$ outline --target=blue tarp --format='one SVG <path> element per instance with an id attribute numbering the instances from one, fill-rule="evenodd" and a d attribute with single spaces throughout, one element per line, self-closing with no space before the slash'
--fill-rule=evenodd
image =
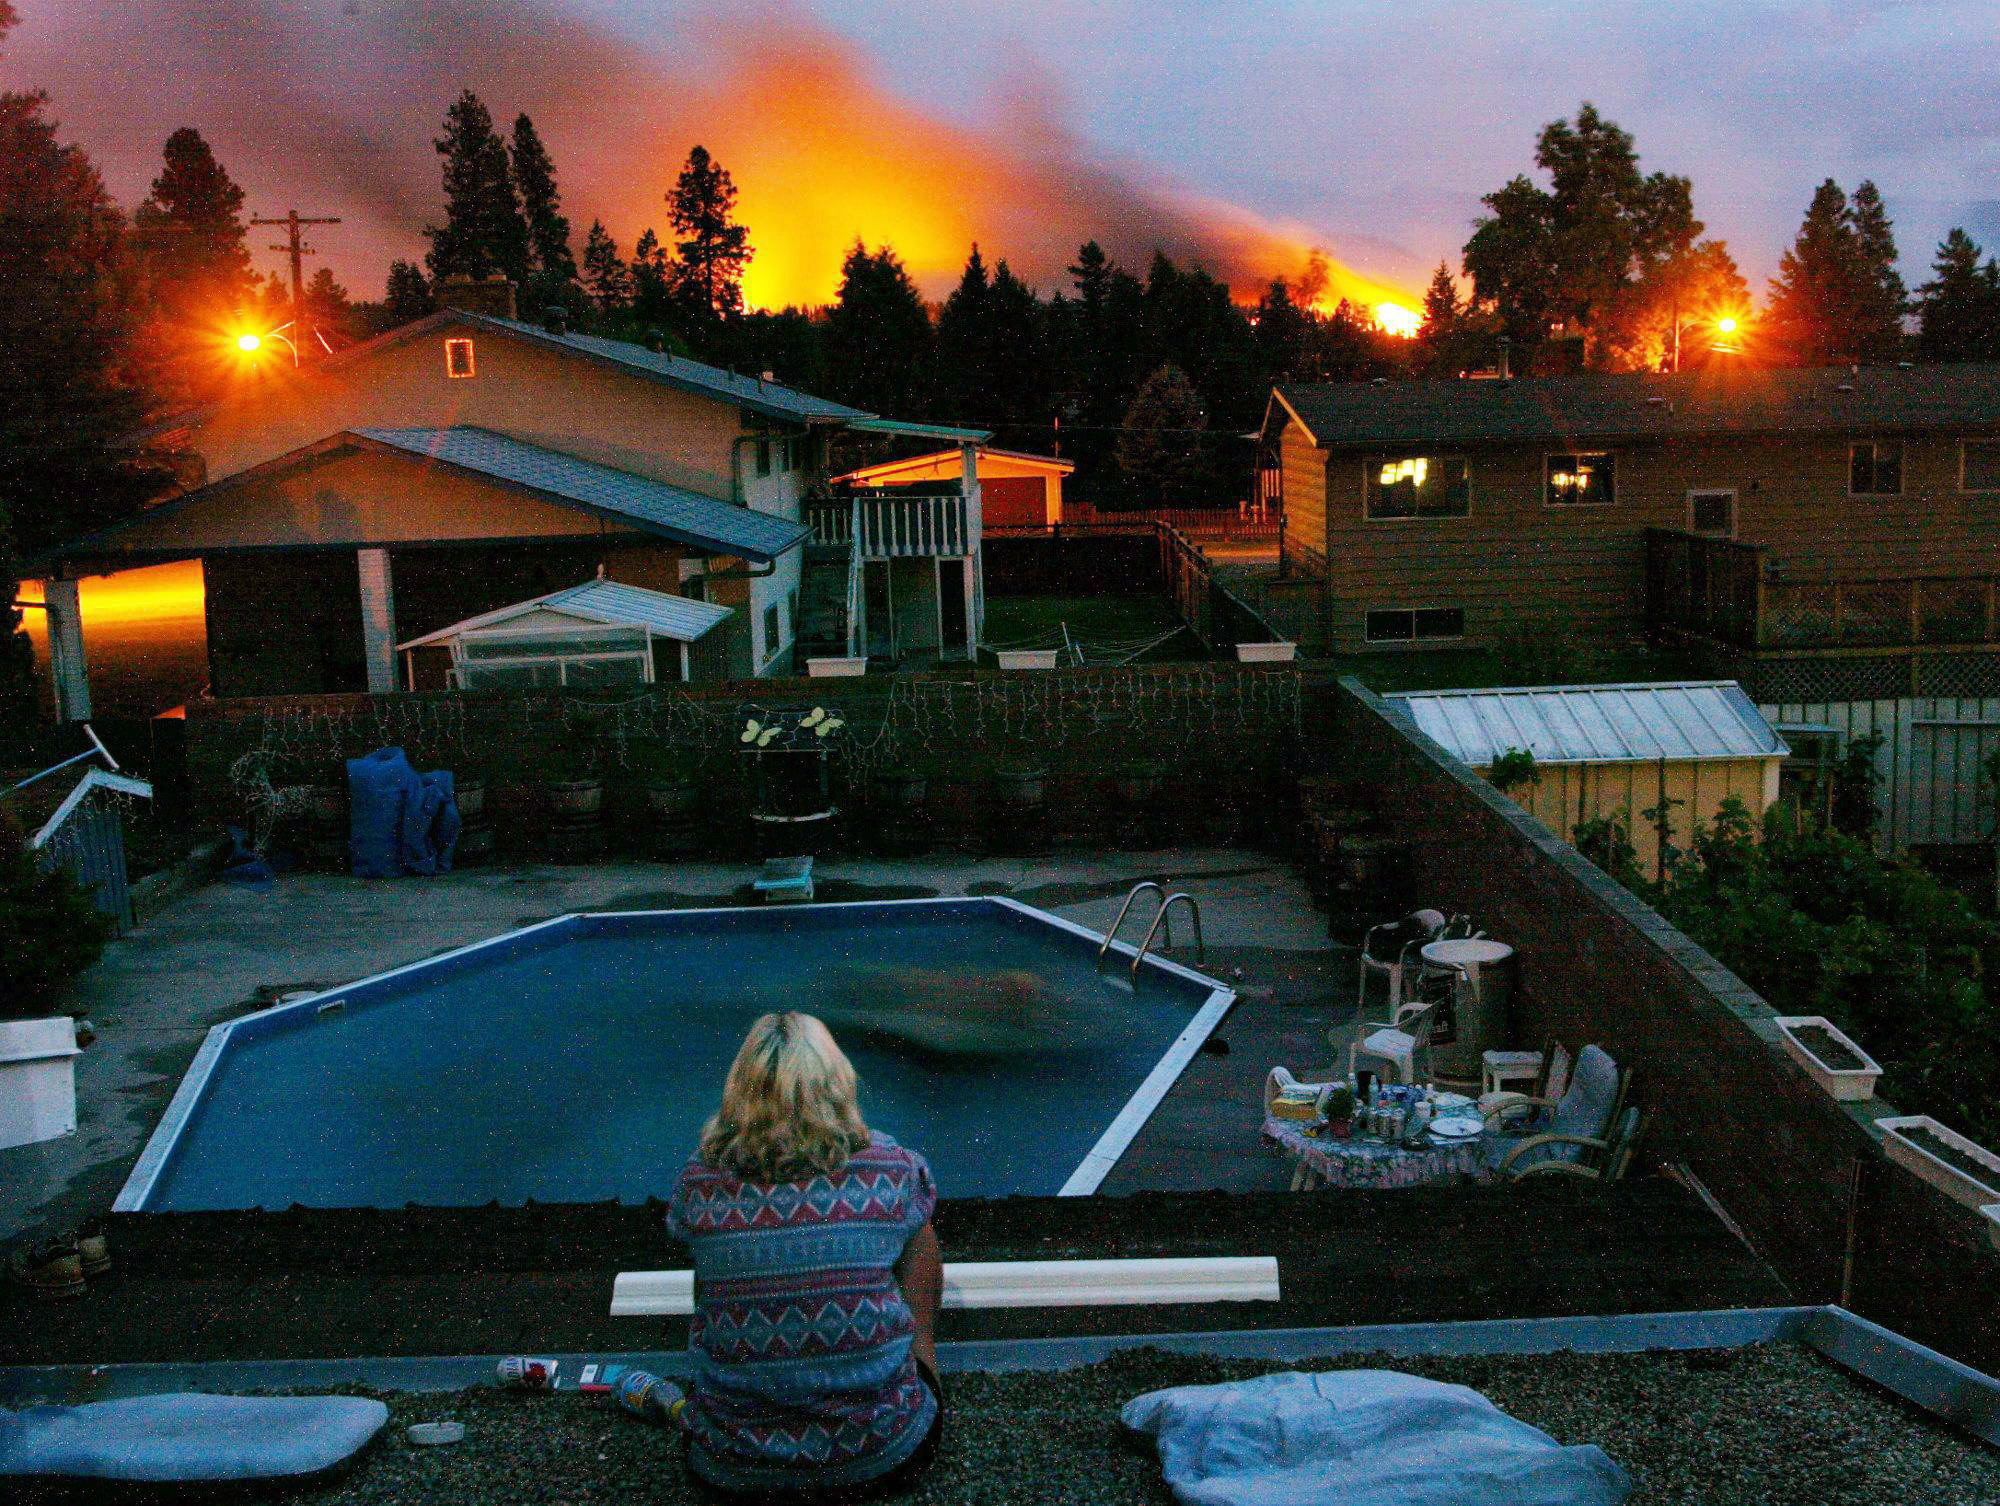
<path id="1" fill-rule="evenodd" d="M 1182 1506 L 1588 1506 L 1619 1506 L 1632 1489 L 1628 1474 L 1596 1445 L 1564 1446 L 1539 1430 L 1506 1414 L 1475 1390 L 1389 1371 L 1359 1370 L 1318 1374 L 1282 1373 L 1237 1383 L 1173 1388 L 1138 1396 L 1120 1414 L 1127 1427 L 1155 1437 L 1166 1482 Z"/>
<path id="2" fill-rule="evenodd" d="M 381 1401 L 352 1397 L 243 1397 L 192 1393 L 159 1395 L 75 1406 L 42 1406 L 0 1413 L 0 1478 L 142 1482 L 232 1482 L 312 1477 L 342 1464 L 372 1440 L 388 1420 L 388 1409 Z"/>
<path id="3" fill-rule="evenodd" d="M 448 771 L 417 772 L 401 748 L 385 748 L 347 762 L 351 812 L 350 853 L 353 874 L 372 878 L 448 872 L 461 825 L 456 806 L 452 774 Z"/>

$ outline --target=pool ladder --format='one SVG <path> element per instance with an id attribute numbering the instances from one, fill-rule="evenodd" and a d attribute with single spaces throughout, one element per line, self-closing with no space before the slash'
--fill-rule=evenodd
<path id="1" fill-rule="evenodd" d="M 1164 929 L 1163 948 L 1172 948 L 1170 911 L 1177 902 L 1185 902 L 1192 918 L 1199 960 L 1205 963 L 1206 957 L 1202 923 L 1198 903 L 1185 891 L 1166 892 L 1161 884 L 1153 881 L 1143 881 L 1134 885 L 1122 905 L 1100 948 L 1097 959 L 1100 966 L 1111 947 L 1132 906 L 1141 893 L 1150 890 L 1161 897 L 1159 907 L 1134 956 L 1131 966 L 1132 980 L 1136 984 L 1140 967 L 1156 935 Z"/>

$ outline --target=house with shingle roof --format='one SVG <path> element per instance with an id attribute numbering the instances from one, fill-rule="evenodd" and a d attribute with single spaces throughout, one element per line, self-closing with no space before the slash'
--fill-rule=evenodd
<path id="1" fill-rule="evenodd" d="M 880 551 L 927 553 L 913 586 L 955 595 L 927 642 L 901 641 L 904 651 L 971 658 L 983 618 L 978 431 L 892 421 L 760 377 L 727 371 L 668 352 L 468 307 L 447 307 L 365 343 L 304 364 L 266 360 L 224 399 L 164 421 L 135 441 L 175 452 L 185 488 L 128 519 L 31 560 L 29 574 L 42 578 L 59 712 L 74 720 L 90 711 L 76 583 L 85 576 L 198 559 L 204 588 L 211 694 L 222 697 L 410 689 L 399 647 L 448 627 L 598 579 L 721 609 L 677 615 L 696 637 L 656 662 L 662 677 L 739 678 L 805 671 L 798 630 L 802 594 L 814 590 L 842 607 L 867 595 L 848 586 Z M 856 499 L 834 496 L 826 481 L 834 434 L 963 444 L 969 457 L 961 480 L 870 503 L 858 529 Z M 837 649 L 868 641 L 865 622 L 836 622 Z M 470 285 L 464 302 L 491 306 L 492 285 Z"/>
<path id="2" fill-rule="evenodd" d="M 1741 651 L 1813 653 L 1996 641 L 1987 601 L 2000 543 L 2000 365 L 1765 370 L 1719 367 L 1683 374 L 1594 374 L 1506 379 L 1282 385 L 1271 393 L 1263 432 L 1265 489 L 1282 494 L 1289 564 L 1327 583 L 1327 634 L 1333 650 L 1403 652 L 1491 644 L 1510 635 L 1561 632 L 1605 642 L 1652 635 L 1704 639 Z"/>

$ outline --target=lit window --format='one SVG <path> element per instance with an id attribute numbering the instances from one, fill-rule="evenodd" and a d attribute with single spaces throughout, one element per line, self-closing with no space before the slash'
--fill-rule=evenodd
<path id="1" fill-rule="evenodd" d="M 1547 456 L 1546 499 L 1550 505 L 1609 505 L 1615 502 L 1615 458 L 1607 452 L 1575 452 Z"/>
<path id="2" fill-rule="evenodd" d="M 1466 516 L 1469 510 L 1469 461 L 1462 456 L 1389 456 L 1365 461 L 1366 516 L 1371 519 L 1394 519 Z"/>
<path id="3" fill-rule="evenodd" d="M 452 338 L 445 341 L 446 372 L 449 379 L 467 379 L 476 376 L 474 341 L 469 338 Z"/>
<path id="4" fill-rule="evenodd" d="M 1968 492 L 2000 491 L 2000 440 L 1969 440 L 1963 442 L 1961 448 L 1961 490 Z"/>
<path id="5" fill-rule="evenodd" d="M 1858 442 L 1850 446 L 1850 494 L 1857 496 L 1893 496 L 1902 493 L 1903 446 L 1900 442 Z"/>
<path id="6" fill-rule="evenodd" d="M 1462 608 L 1397 609 L 1379 609 L 1366 612 L 1364 630 L 1366 641 L 1373 643 L 1388 643 L 1458 639 L 1464 637 L 1464 613 Z"/>
<path id="7" fill-rule="evenodd" d="M 1723 537 L 1734 537 L 1736 524 L 1736 492 L 1732 490 L 1719 489 L 1696 491 L 1689 493 L 1690 530 L 1699 534 Z"/>

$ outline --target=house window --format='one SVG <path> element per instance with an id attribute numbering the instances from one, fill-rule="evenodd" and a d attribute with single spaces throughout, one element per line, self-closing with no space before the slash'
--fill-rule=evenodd
<path id="1" fill-rule="evenodd" d="M 1737 493 L 1732 489 L 1693 490 L 1689 494 L 1689 528 L 1694 533 L 1732 539 L 1736 531 L 1736 509 Z"/>
<path id="2" fill-rule="evenodd" d="M 1469 509 L 1469 461 L 1463 456 L 1418 455 L 1392 455 L 1364 460 L 1366 516 L 1372 520 L 1467 516 Z"/>
<path id="3" fill-rule="evenodd" d="M 769 476 L 772 471 L 772 441 L 763 438 L 756 443 L 756 474 L 761 477 Z"/>
<path id="4" fill-rule="evenodd" d="M 1464 636 L 1464 613 L 1462 607 L 1412 609 L 1380 609 L 1367 611 L 1365 619 L 1365 639 L 1372 643 L 1393 643 L 1458 639 Z"/>
<path id="5" fill-rule="evenodd" d="M 1842 736 L 1838 729 L 1824 724 L 1779 724 L 1777 729 L 1792 752 L 1780 765 L 1779 798 L 1824 822 L 1830 820 L 1836 770 L 1842 751 Z"/>
<path id="6" fill-rule="evenodd" d="M 764 653 L 767 658 L 777 653 L 781 645 L 780 611 L 777 604 L 773 603 L 765 607 L 763 616 L 764 628 Z"/>
<path id="7" fill-rule="evenodd" d="M 1903 446 L 1900 442 L 1858 442 L 1850 446 L 1850 494 L 1857 496 L 1894 496 L 1902 493 Z"/>
<path id="8" fill-rule="evenodd" d="M 474 341 L 469 338 L 452 338 L 445 341 L 445 360 L 447 376 L 451 379 L 469 379 L 476 375 Z"/>
<path id="9" fill-rule="evenodd" d="M 1546 463 L 1546 500 L 1551 505 L 1565 506 L 1588 505 L 1610 505 L 1616 502 L 1615 456 L 1607 452 L 1572 452 L 1548 455 Z"/>
<path id="10" fill-rule="evenodd" d="M 1987 492 L 2000 491 L 2000 440 L 1964 440 L 1961 445 L 1961 467 L 1960 490 L 1964 492 Z"/>

